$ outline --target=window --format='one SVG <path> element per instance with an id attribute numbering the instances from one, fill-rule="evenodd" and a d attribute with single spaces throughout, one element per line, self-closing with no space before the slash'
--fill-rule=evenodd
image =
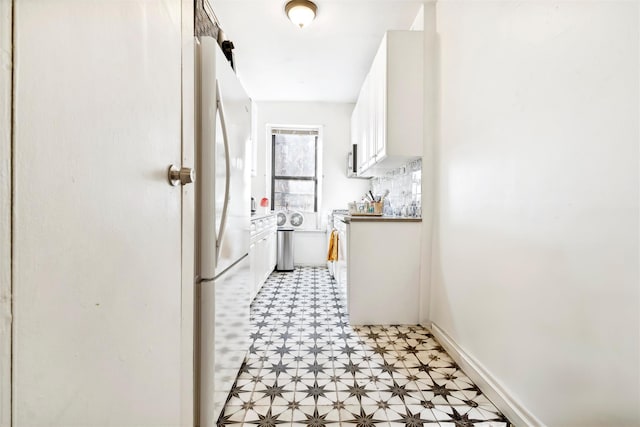
<path id="1" fill-rule="evenodd" d="M 297 210 L 305 212 L 318 212 L 318 130 L 272 129 L 272 170 L 271 197 L 273 210 Z"/>

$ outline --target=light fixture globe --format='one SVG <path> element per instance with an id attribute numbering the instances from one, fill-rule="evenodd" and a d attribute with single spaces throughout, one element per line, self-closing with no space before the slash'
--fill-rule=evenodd
<path id="1" fill-rule="evenodd" d="M 293 23 L 301 28 L 303 28 L 311 23 L 316 16 L 317 8 L 316 4 L 308 0 L 290 0 L 285 7 L 285 11 L 288 17 Z"/>

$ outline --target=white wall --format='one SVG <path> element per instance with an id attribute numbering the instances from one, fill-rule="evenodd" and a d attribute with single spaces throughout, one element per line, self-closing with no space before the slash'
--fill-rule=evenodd
<path id="1" fill-rule="evenodd" d="M 484 2 L 460 1 L 438 3 L 437 20 L 441 54 L 439 120 L 440 136 L 436 149 L 438 203 L 435 220 L 431 318 L 529 411 L 548 426 L 627 426 L 640 424 L 640 373 L 638 152 L 639 130 L 639 2 Z"/>
<path id="2" fill-rule="evenodd" d="M 327 266 L 328 236 L 325 231 L 305 230 L 296 230 L 294 233 L 294 265 L 319 266 Z"/>
<path id="3" fill-rule="evenodd" d="M 422 260 L 420 268 L 420 322 L 429 323 L 430 319 L 431 287 L 432 235 L 433 218 L 435 210 L 435 178 L 437 174 L 433 158 L 437 133 L 437 117 L 438 107 L 437 103 L 438 83 L 437 77 L 438 67 L 437 37 L 436 30 L 436 2 L 430 2 L 423 5 L 416 18 L 413 29 L 423 31 L 424 38 L 423 49 L 423 62 L 424 78 L 423 82 L 424 98 L 423 148 L 422 169 L 422 243 L 421 248 Z M 420 18 L 424 19 L 422 26 L 417 22 Z"/>

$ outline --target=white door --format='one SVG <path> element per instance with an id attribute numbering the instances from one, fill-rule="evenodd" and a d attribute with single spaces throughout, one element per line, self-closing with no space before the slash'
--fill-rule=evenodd
<path id="1" fill-rule="evenodd" d="M 181 187 L 169 187 L 166 177 L 168 164 L 181 165 L 181 4 L 180 0 L 151 1 L 50 1 L 16 0 L 14 22 L 14 134 L 14 247 L 13 421 L 15 426 L 176 426 L 181 424 L 181 391 L 189 381 L 185 366 L 181 328 Z"/>

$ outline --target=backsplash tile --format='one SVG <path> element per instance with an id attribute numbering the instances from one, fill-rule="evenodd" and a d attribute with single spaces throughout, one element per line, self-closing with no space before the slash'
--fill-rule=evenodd
<path id="1" fill-rule="evenodd" d="M 382 195 L 389 189 L 389 195 L 387 196 L 384 211 L 385 215 L 408 216 L 421 216 L 421 193 L 422 163 L 421 159 L 417 159 L 406 164 L 399 168 L 389 171 L 383 176 L 373 178 L 370 180 L 372 192 L 377 195 Z"/>

